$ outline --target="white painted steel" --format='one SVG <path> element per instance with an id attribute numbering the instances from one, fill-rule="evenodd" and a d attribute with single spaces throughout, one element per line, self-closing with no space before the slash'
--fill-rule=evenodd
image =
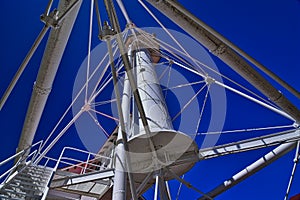
<path id="1" fill-rule="evenodd" d="M 294 141 L 293 143 L 289 143 L 283 144 L 279 146 L 253 163 L 248 166 L 247 167 L 236 174 L 229 179 L 225 181 L 220 185 L 215 188 L 206 194 L 207 195 L 213 198 L 229 189 L 255 173 L 262 169 L 273 162 L 287 153 L 296 147 L 296 143 Z M 207 198 L 206 197 L 202 197 L 197 200 L 207 200 Z"/>
<path id="2" fill-rule="evenodd" d="M 201 160 L 208 159 L 221 156 L 253 150 L 269 147 L 276 145 L 278 145 L 284 143 L 296 143 L 294 142 L 300 139 L 300 130 L 298 129 L 299 130 L 294 130 L 281 132 L 268 135 L 249 139 L 231 143 L 213 147 L 199 150 L 199 159 Z"/>
<path id="3" fill-rule="evenodd" d="M 135 52 L 135 57 L 134 55 L 135 60 L 137 75 L 137 82 L 138 88 L 143 106 L 145 111 L 148 122 L 149 127 L 151 132 L 158 132 L 164 129 L 173 129 L 172 123 L 167 108 L 161 89 L 155 70 L 152 64 L 151 58 L 147 49 Z M 146 134 L 143 126 L 140 126 L 140 134 Z M 141 120 L 138 124 L 142 124 Z"/>
<path id="4" fill-rule="evenodd" d="M 118 132 L 117 140 L 118 144 L 115 150 L 115 165 L 116 167 L 114 179 L 115 181 L 113 187 L 113 194 L 112 199 L 115 200 L 122 200 L 126 199 L 126 175 L 127 171 L 126 168 L 126 156 L 125 154 L 124 145 L 122 141 L 122 131 L 119 127 Z M 126 75 L 124 81 L 124 86 L 122 98 L 122 103 L 121 105 L 123 113 L 125 130 L 127 133 L 128 129 L 128 125 L 130 124 L 129 119 L 130 121 L 130 109 L 131 89 L 130 84 L 128 79 Z"/>
<path id="5" fill-rule="evenodd" d="M 172 123 L 159 81 L 158 80 L 149 49 L 150 47 L 142 41 L 140 37 L 136 37 L 129 46 L 132 50 L 133 60 L 133 71 L 136 72 L 136 83 L 142 106 L 144 110 L 148 126 L 145 127 L 141 115 L 138 116 L 140 120 L 132 119 L 133 122 L 139 121 L 138 122 L 139 131 L 129 138 L 129 146 L 131 158 L 131 164 L 133 172 L 145 174 L 155 171 L 172 164 L 183 155 L 187 152 L 196 154 L 198 148 L 196 143 L 190 137 L 183 133 L 174 130 Z M 178 166 L 172 166 L 173 170 L 176 174 L 181 175 L 187 171 L 193 166 L 194 162 L 188 162 Z M 167 180 L 172 176 L 164 175 L 166 180 Z M 150 130 L 150 134 L 148 133 L 148 129 Z M 155 157 L 152 156 L 155 152 Z M 153 147 L 155 149 L 153 153 Z"/>

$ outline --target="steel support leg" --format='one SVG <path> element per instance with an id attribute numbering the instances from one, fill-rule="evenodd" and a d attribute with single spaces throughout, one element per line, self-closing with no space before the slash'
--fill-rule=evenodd
<path id="1" fill-rule="evenodd" d="M 286 143 L 288 144 L 283 144 L 279 146 L 258 160 L 247 167 L 243 170 L 233 176 L 229 179 L 225 181 L 220 185 L 211 191 L 206 194 L 211 197 L 215 197 L 220 194 L 224 192 L 247 178 L 262 169 L 287 153 L 296 147 L 296 143 Z M 207 200 L 207 197 L 202 197 L 197 200 Z"/>

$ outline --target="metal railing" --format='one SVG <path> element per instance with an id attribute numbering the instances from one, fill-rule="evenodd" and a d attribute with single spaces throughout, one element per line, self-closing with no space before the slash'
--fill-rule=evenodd
<path id="1" fill-rule="evenodd" d="M 113 160 L 112 158 L 97 154 L 86 151 L 71 147 L 64 147 L 58 159 L 55 168 L 54 166 L 54 171 L 55 173 L 58 169 L 79 174 L 83 174 L 101 170 L 106 169 L 113 168 Z M 72 155 L 72 159 L 70 156 L 66 156 L 67 151 L 70 151 L 77 152 L 77 157 L 80 153 L 80 158 L 74 158 L 74 155 Z"/>
<path id="2" fill-rule="evenodd" d="M 22 164 L 27 164 L 33 161 L 39 153 L 40 151 L 41 146 L 43 142 L 43 140 L 40 141 L 32 145 L 21 151 L 20 151 L 1 162 L 0 163 L 0 167 L 1 167 L 7 164 L 14 159 L 17 159 L 11 168 L 10 168 L 2 174 L 0 176 L 0 180 L 4 179 L 1 184 L 1 185 L 7 182 L 8 178 L 11 177 L 12 173 Z M 37 149 L 33 150 L 35 147 L 39 147 Z"/>
<path id="3" fill-rule="evenodd" d="M 105 156 L 97 154 L 82 150 L 72 147 L 64 147 L 58 159 L 52 158 L 44 155 L 41 159 L 37 159 L 41 154 L 41 150 L 43 142 L 42 140 L 38 142 L 19 152 L 0 162 L 0 167 L 10 163 L 13 160 L 18 160 L 6 171 L 0 175 L 0 180 L 4 180 L 0 184 L 0 188 L 17 174 L 17 169 L 18 171 L 23 170 L 17 168 L 21 166 L 24 167 L 29 164 L 33 164 L 46 167 L 53 165 L 53 174 L 59 169 L 63 171 L 69 172 L 77 174 L 84 174 L 101 170 L 110 169 L 114 167 L 114 160 L 110 157 Z M 69 152 L 72 151 L 72 156 L 68 156 L 67 153 L 71 153 Z"/>

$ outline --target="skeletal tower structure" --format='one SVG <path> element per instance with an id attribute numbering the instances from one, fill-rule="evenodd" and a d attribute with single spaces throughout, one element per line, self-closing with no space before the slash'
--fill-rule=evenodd
<path id="1" fill-rule="evenodd" d="M 295 163 L 285 197 L 287 200 L 299 157 L 299 133 L 300 111 L 289 100 L 248 63 L 251 62 L 299 98 L 299 93 L 240 49 L 213 30 L 174 0 L 147 1 L 177 24 L 212 53 L 223 61 L 253 85 L 270 100 L 273 104 L 255 97 L 223 83 L 202 71 L 195 68 L 197 61 L 179 44 L 182 49 L 176 53 L 172 52 L 173 48 L 157 37 L 140 29 L 133 24 L 122 1 L 116 0 L 121 12 L 126 21 L 128 36 L 122 32 L 113 0 L 103 0 L 109 21 L 102 26 L 98 1 L 91 0 L 89 47 L 86 81 L 79 93 L 73 100 L 79 99 L 80 94 L 85 94 L 85 98 L 80 109 L 66 125 L 54 136 L 54 131 L 50 133 L 46 140 L 33 144 L 32 143 L 66 45 L 81 4 L 82 0 L 61 0 L 57 9 L 52 10 L 51 0 L 41 18 L 45 25 L 1 100 L 1 107 L 4 105 L 21 74 L 46 32 L 51 29 L 37 78 L 34 87 L 16 154 L 1 162 L 0 167 L 14 160 L 12 167 L 1 176 L 0 195 L 1 199 L 104 199 L 122 200 L 129 199 L 144 199 L 142 194 L 154 184 L 154 199 L 172 199 L 167 181 L 174 179 L 199 193 L 199 199 L 212 199 L 234 186 L 287 153 L 296 147 Z M 200 77 L 199 83 L 204 83 L 208 87 L 215 85 L 222 87 L 293 121 L 288 130 L 216 146 L 200 148 L 190 133 L 184 133 L 173 127 L 173 119 L 170 115 L 164 93 L 156 69 L 160 59 L 181 67 L 185 70 Z M 182 178 L 198 161 L 276 145 L 274 149 L 210 191 L 205 193 Z M 102 126 L 91 111 L 117 121 L 117 126 L 97 154 L 71 147 L 65 147 L 58 158 L 49 158 L 48 153 L 73 124 L 86 114 L 103 130 Z M 89 91 L 90 81 L 96 72 L 91 70 L 91 50 L 92 24 L 94 5 L 96 11 L 99 27 L 99 37 L 107 46 L 107 53 L 101 62 L 105 62 L 102 73 L 98 74 L 100 78 L 92 92 Z M 96 110 L 94 101 L 108 83 L 113 82 L 115 99 L 110 101 L 116 104 L 118 117 L 109 116 Z M 155 20 L 158 20 L 143 1 L 138 1 Z M 180 113 L 173 118 L 178 117 L 196 96 L 179 109 Z M 162 26 L 169 36 L 178 43 L 171 33 Z M 101 80 L 107 73 L 111 75 L 105 82 Z M 204 105 L 199 111 L 199 122 L 204 110 Z M 74 102 L 72 102 L 62 118 L 68 113 Z M 76 152 L 73 159 L 68 152 Z M 203 102 L 209 97 L 207 92 Z M 186 58 L 177 55 L 185 54 Z M 190 86 L 197 83 L 184 84 Z M 117 62 L 116 56 L 122 62 Z"/>

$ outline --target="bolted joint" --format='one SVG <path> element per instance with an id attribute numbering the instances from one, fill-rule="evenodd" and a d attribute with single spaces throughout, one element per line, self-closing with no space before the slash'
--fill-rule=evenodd
<path id="1" fill-rule="evenodd" d="M 55 9 L 48 15 L 42 14 L 40 17 L 41 21 L 47 26 L 49 26 L 55 29 L 59 27 L 59 22 L 58 17 L 59 11 L 56 9 Z"/>
<path id="2" fill-rule="evenodd" d="M 218 45 L 215 49 L 210 51 L 213 55 L 217 56 L 217 57 L 223 54 L 223 52 L 224 54 L 227 48 L 227 46 L 222 43 L 223 44 Z"/>
<path id="3" fill-rule="evenodd" d="M 106 40 L 110 38 L 111 37 L 117 33 L 110 27 L 110 26 L 107 21 L 104 21 L 104 23 L 103 27 L 100 32 L 99 36 L 98 36 L 100 40 Z"/>
<path id="4" fill-rule="evenodd" d="M 300 128 L 300 124 L 296 122 L 294 122 L 293 125 L 294 128 Z"/>
<path id="5" fill-rule="evenodd" d="M 136 27 L 134 23 L 131 22 L 126 24 L 126 28 L 131 29 L 135 28 Z"/>
<path id="6" fill-rule="evenodd" d="M 213 83 L 215 83 L 215 79 L 209 76 L 206 76 L 205 78 L 205 82 L 209 85 Z"/>
<path id="7" fill-rule="evenodd" d="M 123 139 L 120 139 L 116 140 L 115 144 L 116 146 L 120 144 L 124 144 L 124 143 Z"/>
<path id="8" fill-rule="evenodd" d="M 81 109 L 81 110 L 85 111 L 89 111 L 91 108 L 90 103 L 89 105 L 88 103 L 84 105 Z"/>
<path id="9" fill-rule="evenodd" d="M 45 88 L 37 85 L 35 81 L 33 88 L 33 89 L 37 94 L 42 95 L 49 95 L 50 91 L 51 93 L 52 88 L 51 87 L 49 88 Z"/>
<path id="10" fill-rule="evenodd" d="M 158 63 L 161 57 L 160 48 L 158 42 L 157 42 L 155 34 L 150 34 L 145 32 L 142 36 L 142 34 L 131 35 L 126 39 L 125 44 L 126 48 L 129 49 L 129 46 L 132 52 L 137 52 L 142 51 L 146 49 L 149 53 L 151 57 L 151 62 L 156 63 Z"/>

